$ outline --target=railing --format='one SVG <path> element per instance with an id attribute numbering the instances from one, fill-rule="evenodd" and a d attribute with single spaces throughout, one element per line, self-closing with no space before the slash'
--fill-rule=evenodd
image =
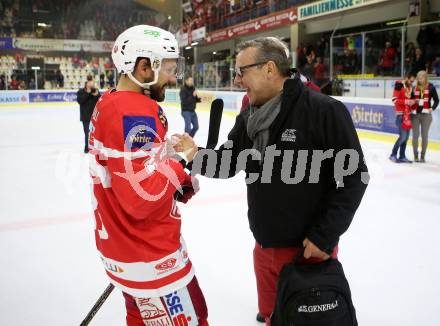
<path id="1" fill-rule="evenodd" d="M 233 84 L 233 70 L 235 63 L 234 61 L 217 61 L 215 62 L 202 63 L 193 65 L 188 65 L 186 68 L 186 74 L 189 74 L 193 77 L 196 87 L 199 88 L 217 90 L 235 90 L 236 88 Z"/>
<path id="2" fill-rule="evenodd" d="M 97 88 L 103 89 L 113 87 L 117 84 L 117 71 L 113 68 L 108 69 L 96 68 L 89 68 L 75 69 L 67 71 L 61 71 L 57 74 L 57 69 L 39 69 L 39 67 L 33 67 L 30 69 L 5 69 L 0 67 L 0 90 L 25 90 L 78 89 L 84 87 L 86 81 L 88 76 L 92 76 Z"/>
<path id="3" fill-rule="evenodd" d="M 375 76 L 403 77 L 408 72 L 416 73 L 421 70 L 426 70 L 431 74 L 440 74 L 440 22 L 436 22 L 363 32 L 359 33 L 334 36 L 330 41 L 330 76 L 358 74 L 371 74 Z"/>

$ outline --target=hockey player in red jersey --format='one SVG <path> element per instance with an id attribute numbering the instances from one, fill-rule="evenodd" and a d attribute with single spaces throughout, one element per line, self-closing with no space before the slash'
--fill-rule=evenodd
<path id="1" fill-rule="evenodd" d="M 205 300 L 199 286 L 181 234 L 181 223 L 179 210 L 175 198 L 186 203 L 198 189 L 197 181 L 185 172 L 182 164 L 172 156 L 172 147 L 167 137 L 168 124 L 164 113 L 157 101 L 164 101 L 166 86 L 175 84 L 177 76 L 183 72 L 183 62 L 179 56 L 177 41 L 172 34 L 162 29 L 146 25 L 140 25 L 129 28 L 118 36 L 112 51 L 112 58 L 120 76 L 117 87 L 104 93 L 97 104 L 92 117 L 89 144 L 92 156 L 90 170 L 93 181 L 93 206 L 96 222 L 95 238 L 98 251 L 110 281 L 123 292 L 126 303 L 128 325 L 208 325 Z"/>

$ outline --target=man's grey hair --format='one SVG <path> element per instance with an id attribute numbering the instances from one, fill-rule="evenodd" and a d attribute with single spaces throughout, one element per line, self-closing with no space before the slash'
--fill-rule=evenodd
<path id="1" fill-rule="evenodd" d="M 256 39 L 243 42 L 238 45 L 236 50 L 237 54 L 242 51 L 248 48 L 255 48 L 257 49 L 255 58 L 256 62 L 264 62 L 273 61 L 277 67 L 280 73 L 284 77 L 290 77 L 289 64 L 289 50 L 287 45 L 279 39 L 275 37 L 261 37 Z"/>

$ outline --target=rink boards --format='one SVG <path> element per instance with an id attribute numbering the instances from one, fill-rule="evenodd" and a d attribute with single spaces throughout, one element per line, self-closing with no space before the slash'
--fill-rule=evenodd
<path id="1" fill-rule="evenodd" d="M 356 128 L 379 133 L 386 141 L 390 134 L 397 134 L 394 108 L 390 98 L 351 97 L 345 96 L 336 98 L 344 103 L 349 111 Z M 76 102 L 76 90 L 57 90 L 43 91 L 4 91 L 0 92 L 0 107 L 16 107 L 37 105 L 36 106 L 68 104 L 69 105 Z M 241 107 L 242 99 L 245 93 L 238 92 L 201 90 L 197 93 L 202 99 L 202 103 L 198 103 L 198 110 L 209 110 L 210 103 L 216 98 L 223 99 L 225 106 L 225 112 L 232 114 L 238 113 Z M 434 142 L 431 146 L 440 149 L 440 110 L 433 111 L 433 122 L 431 126 L 429 135 L 430 141 Z M 166 92 L 165 104 L 169 105 L 180 106 L 179 89 L 171 89 Z"/>

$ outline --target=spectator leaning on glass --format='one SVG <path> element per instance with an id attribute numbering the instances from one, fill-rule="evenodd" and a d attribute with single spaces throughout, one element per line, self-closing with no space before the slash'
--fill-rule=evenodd
<path id="1" fill-rule="evenodd" d="M 422 70 L 417 73 L 416 81 L 416 86 L 413 91 L 413 96 L 416 101 L 411 119 L 412 125 L 413 136 L 412 140 L 413 144 L 414 158 L 415 162 L 419 162 L 424 163 L 426 151 L 428 144 L 428 135 L 430 126 L 432 122 L 432 113 L 437 107 L 439 103 L 439 97 L 433 84 L 429 83 L 426 71 Z M 421 128 L 422 144 L 420 159 L 418 153 L 418 141 L 420 133 Z"/>
<path id="2" fill-rule="evenodd" d="M 286 45 L 278 39 L 267 37 L 244 42 L 238 46 L 234 82 L 248 94 L 250 106 L 238 115 L 234 126 L 228 135 L 228 141 L 215 151 L 199 149 L 188 135 L 181 135 L 174 149 L 184 152 L 189 160 L 194 159 L 192 172 L 215 178 L 226 178 L 234 176 L 243 169 L 246 173 L 249 225 L 256 241 L 254 251 L 254 268 L 257 282 L 258 310 L 257 321 L 268 320 L 274 308 L 277 282 L 281 268 L 304 248 L 304 256 L 309 262 L 324 260 L 336 255 L 339 238 L 348 228 L 365 192 L 368 175 L 362 151 L 350 114 L 341 102 L 305 87 L 298 74 L 291 77 Z M 340 168 L 350 165 L 352 169 L 342 180 L 340 177 Z"/>
<path id="3" fill-rule="evenodd" d="M 392 162 L 399 163 L 412 163 L 406 156 L 405 151 L 411 127 L 410 113 L 415 102 L 412 98 L 411 92 L 412 88 L 412 84 L 414 81 L 414 75 L 411 73 L 407 73 L 403 81 L 396 81 L 395 83 L 392 101 L 393 101 L 395 107 L 396 121 L 396 125 L 399 132 L 399 136 L 393 147 L 392 152 L 389 158 Z M 399 150 L 399 158 L 397 156 Z"/>
<path id="4" fill-rule="evenodd" d="M 89 75 L 85 84 L 85 87 L 78 90 L 77 95 L 77 101 L 80 106 L 80 120 L 83 124 L 83 128 L 85 137 L 84 153 L 88 153 L 88 146 L 89 126 L 92 114 L 95 106 L 100 96 L 100 94 L 97 88 L 95 88 L 95 84 L 92 76 Z"/>
<path id="5" fill-rule="evenodd" d="M 201 100 L 198 96 L 193 83 L 193 79 L 190 75 L 185 78 L 184 84 L 180 90 L 181 112 L 183 119 L 184 117 L 185 126 L 184 130 L 193 138 L 199 127 L 197 115 L 195 111 L 197 102 L 201 102 Z"/>

